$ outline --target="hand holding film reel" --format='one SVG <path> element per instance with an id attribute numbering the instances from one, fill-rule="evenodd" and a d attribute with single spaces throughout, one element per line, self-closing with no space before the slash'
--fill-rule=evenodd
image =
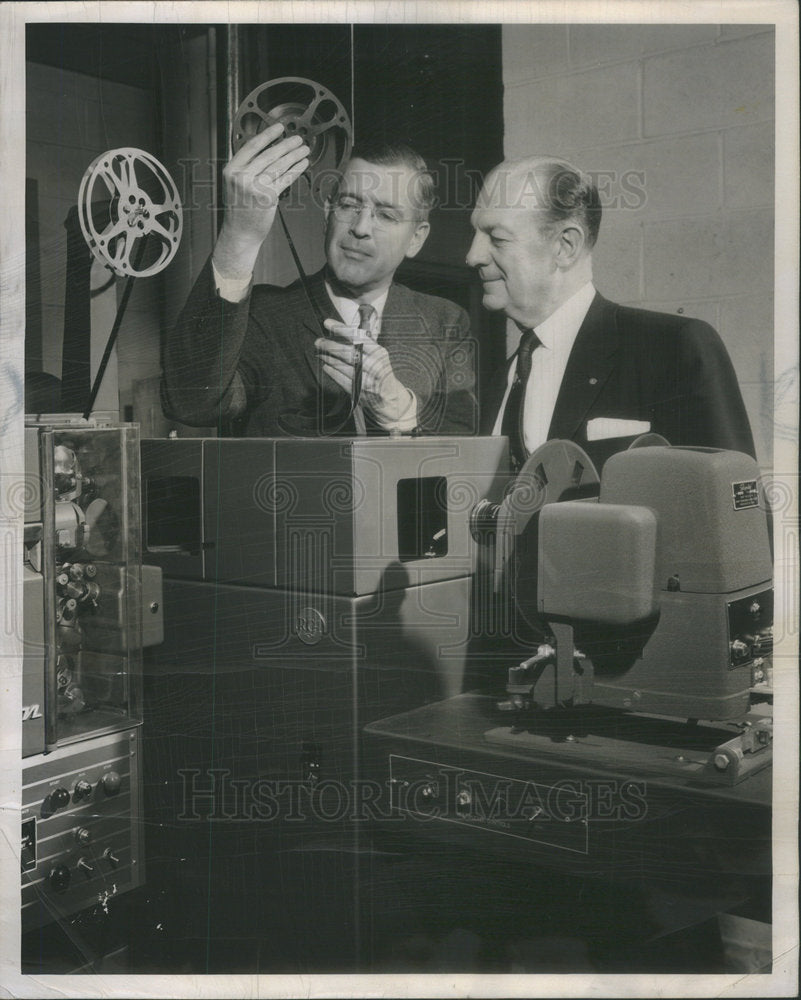
<path id="1" fill-rule="evenodd" d="M 214 250 L 215 264 L 220 273 L 230 277 L 248 276 L 252 271 L 261 246 L 272 228 L 279 198 L 308 168 L 310 149 L 297 134 L 281 139 L 284 129 L 283 123 L 274 123 L 242 145 L 223 170 L 225 210 L 224 222 Z"/>
<path id="2" fill-rule="evenodd" d="M 235 116 L 232 135 L 233 156 L 223 171 L 225 206 L 224 222 L 214 253 L 215 264 L 221 273 L 231 277 L 246 276 L 252 272 L 260 247 L 272 228 L 279 200 L 297 179 L 304 176 L 315 201 L 322 203 L 325 178 L 340 170 L 349 157 L 352 144 L 352 132 L 347 113 L 335 96 L 319 84 L 303 78 L 285 77 L 261 84 L 245 98 Z M 296 254 L 295 262 L 302 280 L 305 276 Z M 294 254 L 291 238 L 283 226 Z"/>
<path id="3" fill-rule="evenodd" d="M 320 309 L 309 289 L 307 278 L 279 203 L 295 181 L 303 176 L 316 205 L 322 205 L 326 180 L 331 181 L 345 167 L 352 149 L 352 129 L 347 113 L 336 97 L 319 84 L 303 78 L 283 77 L 260 85 L 245 98 L 235 116 L 232 138 L 233 156 L 224 169 L 225 213 L 224 222 L 214 250 L 214 267 L 225 277 L 243 279 L 252 275 L 261 246 L 278 216 L 310 308 L 325 339 L 331 336 Z M 326 414 L 327 433 L 336 433 L 354 416 L 362 393 L 363 343 L 347 343 L 347 351 L 356 357 L 345 378 L 329 370 L 328 374 L 350 395 L 349 405 L 340 413 Z M 399 385 L 406 403 L 410 393 Z"/>

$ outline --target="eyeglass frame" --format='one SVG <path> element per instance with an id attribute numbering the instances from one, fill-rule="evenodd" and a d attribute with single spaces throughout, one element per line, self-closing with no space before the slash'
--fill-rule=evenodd
<path id="1" fill-rule="evenodd" d="M 397 226 L 410 221 L 419 224 L 426 221 L 422 218 L 413 216 L 411 218 L 405 217 L 380 219 L 378 213 L 382 211 L 392 211 L 385 206 L 381 205 L 376 206 L 362 200 L 355 198 L 351 195 L 340 195 L 334 200 L 328 202 L 328 208 L 340 222 L 351 224 L 361 217 L 365 210 L 369 211 L 374 228 L 384 231 L 391 231 Z M 351 200 L 353 205 L 343 205 L 342 201 L 347 199 Z M 346 214 L 342 214 L 343 210 Z"/>

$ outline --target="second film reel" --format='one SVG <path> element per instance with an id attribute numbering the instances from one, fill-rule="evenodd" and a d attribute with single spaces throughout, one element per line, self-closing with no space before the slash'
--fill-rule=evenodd
<path id="1" fill-rule="evenodd" d="M 233 123 L 232 144 L 234 154 L 251 138 L 279 121 L 284 127 L 286 137 L 297 133 L 310 148 L 309 165 L 306 172 L 314 195 L 320 195 L 327 175 L 342 168 L 349 158 L 352 147 L 352 126 L 346 110 L 340 101 L 325 87 L 313 81 L 299 77 L 283 77 L 263 83 L 248 94 L 238 109 Z"/>

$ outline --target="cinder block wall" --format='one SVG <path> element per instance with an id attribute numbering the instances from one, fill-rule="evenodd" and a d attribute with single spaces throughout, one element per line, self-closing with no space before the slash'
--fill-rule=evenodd
<path id="1" fill-rule="evenodd" d="M 595 284 L 604 295 L 619 302 L 699 317 L 714 325 L 726 343 L 739 377 L 762 467 L 772 466 L 773 384 L 774 29 L 772 25 L 507 25 L 503 32 L 505 156 L 512 158 L 534 153 L 564 155 L 586 170 L 596 173 L 604 202 L 604 218 L 595 257 Z"/>

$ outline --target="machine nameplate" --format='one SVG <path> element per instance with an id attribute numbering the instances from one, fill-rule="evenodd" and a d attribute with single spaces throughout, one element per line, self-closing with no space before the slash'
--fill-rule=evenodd
<path id="1" fill-rule="evenodd" d="M 759 497 L 756 479 L 746 481 L 732 483 L 733 506 L 735 510 L 739 510 L 751 508 L 759 506 Z"/>

